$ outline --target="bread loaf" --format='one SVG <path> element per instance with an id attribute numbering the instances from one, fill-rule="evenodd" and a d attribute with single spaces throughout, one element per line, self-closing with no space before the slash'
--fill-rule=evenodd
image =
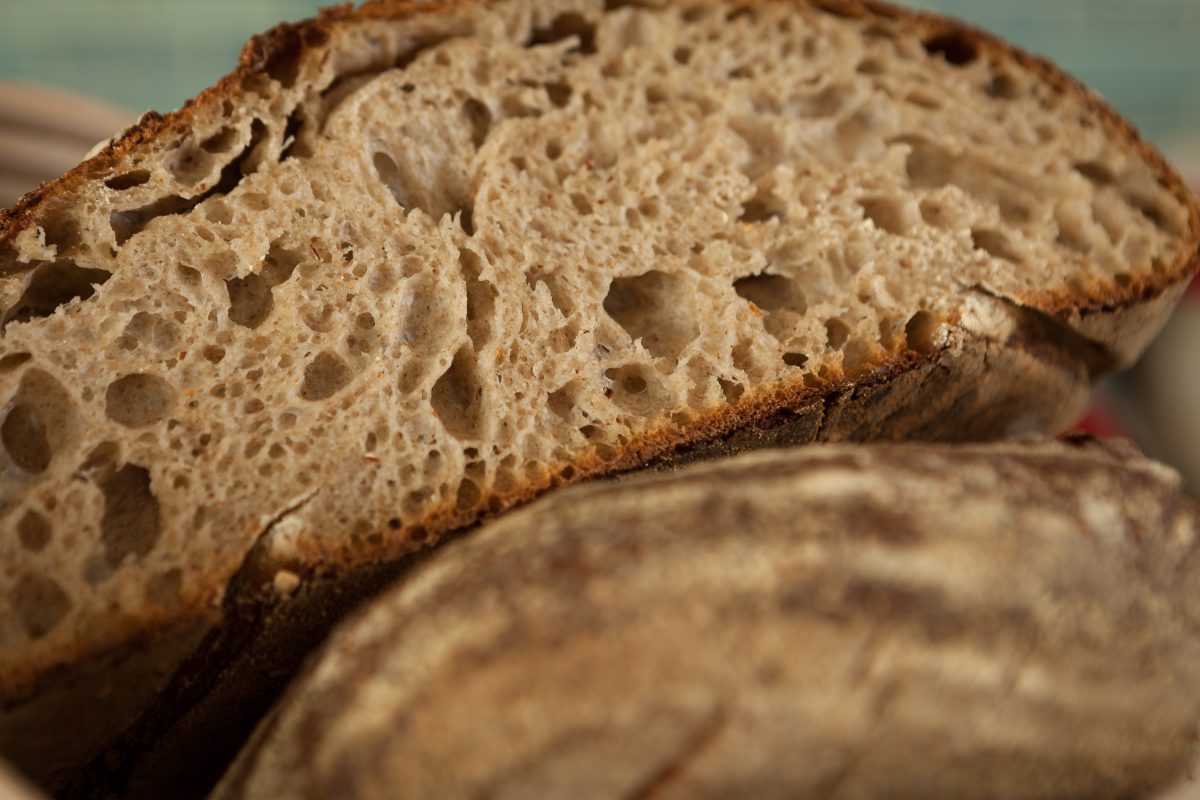
<path id="1" fill-rule="evenodd" d="M 1040 443 L 981 446 L 820 446 L 747 455 L 658 476 L 564 491 L 443 548 L 432 561 L 338 630 L 260 729 L 216 793 L 217 800 L 276 798 L 654 797 L 857 798 L 1119 798 L 1144 796 L 1182 773 L 1200 722 L 1200 518 L 1171 469 L 1103 445 Z"/>
<path id="2" fill-rule="evenodd" d="M 695 455 L 767 442 L 880 438 L 984 438 L 1022 430 L 1056 430 L 1072 420 L 1094 375 L 1135 358 L 1194 272 L 1199 226 L 1194 203 L 1159 155 L 1097 97 L 1050 65 L 958 23 L 866 2 L 505 0 L 494 3 L 344 5 L 251 40 L 236 71 L 170 116 L 148 115 L 99 154 L 0 217 L 0 676 L 0 750 L 55 786 L 92 759 L 108 768 L 188 714 L 194 737 L 173 739 L 189 764 L 203 745 L 233 740 L 230 724 L 203 720 L 256 708 L 337 610 L 382 582 L 400 557 L 556 485 L 639 466 L 683 446 Z"/>

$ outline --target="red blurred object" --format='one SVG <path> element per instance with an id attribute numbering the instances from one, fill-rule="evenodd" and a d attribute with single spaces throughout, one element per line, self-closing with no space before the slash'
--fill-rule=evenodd
<path id="1" fill-rule="evenodd" d="M 1200 303 L 1200 273 L 1197 274 L 1185 293 L 1185 302 Z"/>
<path id="2" fill-rule="evenodd" d="M 1095 400 L 1084 418 L 1077 423 L 1071 430 L 1072 433 L 1086 433 L 1105 438 L 1130 438 L 1129 434 L 1124 430 L 1118 415 L 1101 400 Z"/>

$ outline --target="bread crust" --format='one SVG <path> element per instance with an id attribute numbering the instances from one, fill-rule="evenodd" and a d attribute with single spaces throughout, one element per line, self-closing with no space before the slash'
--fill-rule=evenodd
<path id="1" fill-rule="evenodd" d="M 836 375 L 822 387 L 791 386 L 750 398 L 692 424 L 687 431 L 665 430 L 630 444 L 614 461 L 572 464 L 571 478 L 562 473 L 493 498 L 491 514 L 500 513 L 558 485 L 637 468 L 659 458 L 663 463 L 724 454 L 756 446 L 807 441 L 913 437 L 939 439 L 976 439 L 1033 425 L 1030 415 L 1046 428 L 1065 425 L 1084 397 L 1090 376 L 1071 348 L 1054 345 L 1040 353 L 1023 322 L 1007 338 L 982 335 L 968 326 L 953 329 L 950 343 L 936 354 L 907 353 L 855 382 Z M 157 620 L 102 652 L 80 654 L 85 663 L 44 668 L 0 678 L 5 708 L 0 714 L 0 749 L 26 737 L 30 729 L 13 720 L 37 717 L 28 711 L 49 691 L 78 689 L 80 699 L 92 697 L 82 676 L 96 663 L 112 664 L 111 681 L 138 672 L 149 658 L 159 678 L 140 683 L 141 700 L 129 706 L 146 710 L 117 745 L 119 751 L 158 739 L 173 720 L 197 703 L 194 687 L 226 682 L 240 687 L 252 672 L 231 677 L 225 666 L 275 614 L 284 614 L 288 604 L 263 586 L 280 564 L 257 565 L 251 553 L 233 582 L 214 576 L 214 597 L 224 596 L 220 609 L 195 607 L 187 619 Z M 1152 278 L 1110 287 L 1096 286 L 1010 298 L 1013 303 L 1054 317 L 1105 352 L 1108 368 L 1128 363 L 1162 324 L 1200 262 L 1200 212 L 1183 183 L 1155 149 L 1101 99 L 1053 65 L 962 23 L 877 2 L 809 0 L 810 4 L 841 14 L 909 20 L 931 35 L 962 36 L 980 50 L 1023 65 L 1056 90 L 1082 98 L 1114 137 L 1155 167 L 1163 185 L 1189 209 L 1187 244 L 1173 264 L 1161 265 Z M 13 250 L 18 233 L 42 223 L 89 181 L 105 178 L 128 157 L 185 132 L 227 100 L 237 98 L 247 83 L 267 77 L 279 63 L 318 52 L 337 28 L 375 19 L 399 20 L 430 14 L 449 14 L 472 5 L 469 0 L 432 5 L 380 0 L 361 7 L 336 6 L 305 22 L 281 25 L 254 38 L 242 50 L 237 69 L 176 111 L 165 115 L 150 112 L 94 156 L 59 179 L 46 183 L 0 214 L 0 259 Z M 367 568 L 345 553 L 310 550 L 296 567 L 315 585 L 353 586 L 352 573 Z M 83 749 L 98 756 L 90 771 L 78 772 L 79 764 L 50 763 L 46 753 L 27 755 L 22 765 L 54 786 L 65 785 L 112 760 L 112 739 L 99 739 Z M 427 526 L 435 537 L 473 523 L 450 509 L 434 510 Z M 1049 419 L 1036 401 L 1034 388 L 1068 398 Z M 198 648 L 185 644 L 176 630 L 205 631 Z M 150 705 L 163 692 L 178 703 L 166 710 Z M 379 550 L 381 562 L 404 556 L 399 542 L 395 551 Z M 967 361 L 976 366 L 961 375 L 956 373 Z"/>
<path id="2" fill-rule="evenodd" d="M 970 446 L 889 445 L 763 453 L 613 487 L 587 486 L 545 499 L 463 542 L 455 543 L 337 632 L 263 725 L 215 795 L 226 800 L 273 796 L 376 797 L 403 786 L 419 796 L 534 791 L 542 772 L 570 785 L 607 786 L 600 772 L 613 770 L 637 787 L 652 782 L 667 796 L 754 796 L 1111 797 L 1141 795 L 1177 777 L 1189 758 L 1197 708 L 1196 506 L 1181 494 L 1179 476 L 1116 445 L 1082 440 Z M 683 730 L 705 729 L 715 706 L 722 721 L 702 754 L 671 760 L 679 769 L 655 769 L 656 731 L 685 705 Z M 461 725 L 479 707 L 491 709 L 490 725 Z M 613 753 L 625 736 L 638 740 L 632 752 Z M 798 765 L 781 756 L 795 747 L 807 754 Z M 585 676 L 572 653 L 589 652 Z"/>

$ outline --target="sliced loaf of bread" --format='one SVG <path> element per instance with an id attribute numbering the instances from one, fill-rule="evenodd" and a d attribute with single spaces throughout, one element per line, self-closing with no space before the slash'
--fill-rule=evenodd
<path id="1" fill-rule="evenodd" d="M 264 695 L 263 668 L 302 653 L 323 627 L 296 610 L 344 605 L 381 582 L 396 559 L 556 485 L 639 466 L 684 447 L 692 456 L 774 442 L 878 438 L 980 438 L 1068 424 L 1098 371 L 1128 363 L 1155 332 L 1194 268 L 1200 225 L 1193 202 L 1162 158 L 1098 98 L 1049 64 L 957 23 L 867 2 L 503 0 L 491 3 L 345 5 L 251 40 L 235 72 L 170 116 L 148 115 L 82 166 L 24 198 L 0 219 L 0 750 L 52 783 L 102 752 L 123 729 L 148 738 L 199 702 L 226 713 Z M 289 646 L 264 646 L 269 609 L 278 623 Z M 244 694 L 212 692 L 217 675 Z"/>
<path id="2" fill-rule="evenodd" d="M 578 487 L 547 498 L 441 550 L 430 562 L 337 631 L 257 733 L 214 797 L 222 800 L 293 798 L 753 797 L 758 798 L 1143 798 L 1185 772 L 1200 721 L 1200 515 L 1172 470 L 1104 444 L 816 446 L 751 454 L 614 485 Z"/>

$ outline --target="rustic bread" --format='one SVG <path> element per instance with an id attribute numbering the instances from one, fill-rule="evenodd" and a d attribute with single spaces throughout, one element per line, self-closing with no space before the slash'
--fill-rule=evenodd
<path id="1" fill-rule="evenodd" d="M 494 3 L 347 5 L 252 40 L 237 71 L 171 116 L 150 115 L 89 161 L 0 216 L 0 557 L 0 750 L 48 780 L 97 755 L 117 731 L 136 726 L 144 739 L 199 701 L 225 712 L 249 707 L 210 690 L 216 675 L 260 678 L 280 647 L 250 656 L 272 607 L 313 638 L 320 626 L 285 616 L 315 579 L 341 602 L 383 579 L 347 580 L 549 488 L 743 431 L 719 447 L 808 439 L 971 438 L 1060 427 L 1072 419 L 1095 373 L 1130 361 L 1156 330 L 1193 270 L 1200 224 L 1192 201 L 1161 157 L 1095 96 L 1050 65 L 958 24 L 873 3 L 700 1 L 665 4 L 593 0 L 506 0 Z"/>
<path id="2" fill-rule="evenodd" d="M 337 631 L 264 724 L 214 795 L 221 800 L 292 798 L 474 797 L 1113 798 L 1141 796 L 1182 774 L 1200 721 L 1200 517 L 1171 469 L 1110 447 L 1046 442 L 1024 444 L 821 446 L 749 454 L 676 472 L 559 492 L 442 549 L 430 562 Z"/>

